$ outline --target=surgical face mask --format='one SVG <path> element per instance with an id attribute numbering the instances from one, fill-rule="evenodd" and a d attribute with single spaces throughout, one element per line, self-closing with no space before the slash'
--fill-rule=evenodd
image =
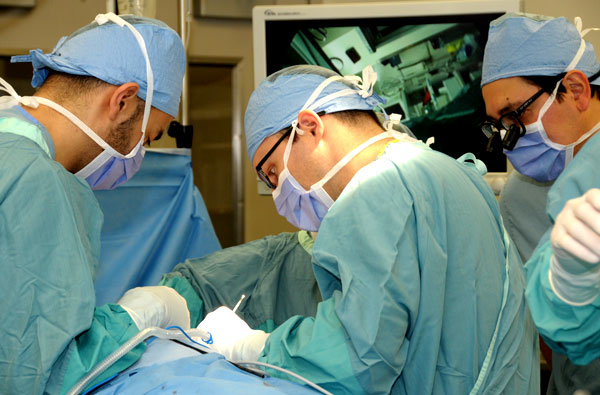
<path id="1" fill-rule="evenodd" d="M 109 190 L 114 188 L 130 179 L 136 174 L 140 167 L 145 154 L 145 149 L 140 141 L 130 153 L 134 153 L 133 157 L 121 157 L 116 154 L 120 154 L 108 145 L 98 156 L 82 169 L 75 174 L 79 177 L 85 179 L 93 190 Z"/>
<path id="2" fill-rule="evenodd" d="M 596 125 L 590 130 L 584 134 L 575 142 L 565 145 L 556 143 L 550 140 L 543 126 L 542 118 L 554 101 L 556 97 L 557 90 L 561 83 L 562 79 L 557 84 L 551 96 L 549 97 L 540 110 L 536 122 L 525 126 L 526 133 L 517 142 L 513 150 L 503 150 L 515 168 L 522 174 L 541 182 L 546 182 L 555 180 L 573 158 L 574 147 L 584 141 L 597 130 L 600 124 Z"/>
<path id="3" fill-rule="evenodd" d="M 304 133 L 294 125 L 293 130 L 289 138 L 284 154 L 284 170 L 279 174 L 277 187 L 273 192 L 273 197 L 278 213 L 283 216 L 293 225 L 300 229 L 317 232 L 323 219 L 334 202 L 323 186 L 351 160 L 366 148 L 380 140 L 396 136 L 397 132 L 387 131 L 373 137 L 362 144 L 347 154 L 319 181 L 311 186 L 307 192 L 290 173 L 287 164 L 296 131 L 300 134 Z"/>
<path id="4" fill-rule="evenodd" d="M 11 97 L 0 101 L 0 107 L 19 104 L 35 108 L 42 104 L 48 106 L 60 113 L 72 122 L 104 150 L 75 175 L 86 180 L 92 189 L 96 190 L 105 189 L 112 189 L 131 178 L 139 170 L 145 151 L 143 144 L 147 124 L 150 113 L 153 93 L 153 75 L 144 40 L 140 33 L 129 23 L 112 13 L 101 14 L 96 17 L 96 21 L 100 26 L 110 20 L 122 27 L 128 28 L 135 37 L 146 60 L 147 90 L 142 126 L 142 136 L 132 151 L 125 155 L 118 152 L 108 144 L 81 120 L 64 107 L 46 98 L 40 97 L 21 97 L 16 92 L 7 82 L 0 78 L 0 89 L 9 93 Z"/>

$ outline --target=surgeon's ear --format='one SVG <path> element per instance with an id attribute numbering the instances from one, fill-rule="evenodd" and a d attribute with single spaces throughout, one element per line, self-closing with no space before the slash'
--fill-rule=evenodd
<path id="1" fill-rule="evenodd" d="M 565 75 L 563 82 L 569 94 L 571 94 L 579 111 L 584 111 L 588 108 L 591 98 L 591 87 L 585 74 L 578 70 L 572 70 Z"/>
<path id="2" fill-rule="evenodd" d="M 139 90 L 139 84 L 131 82 L 116 87 L 110 94 L 108 106 L 109 106 L 109 118 L 113 121 L 121 122 L 130 118 L 137 108 L 137 94 Z"/>
<path id="3" fill-rule="evenodd" d="M 323 135 L 324 131 L 324 127 L 323 123 L 321 119 L 314 111 L 310 110 L 302 110 L 298 115 L 298 127 L 304 131 L 305 133 L 309 133 L 316 138 L 316 144 L 320 141 Z"/>

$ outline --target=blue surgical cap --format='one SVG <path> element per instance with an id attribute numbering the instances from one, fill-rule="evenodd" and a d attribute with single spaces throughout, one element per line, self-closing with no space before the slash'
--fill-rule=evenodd
<path id="1" fill-rule="evenodd" d="M 537 15 L 520 13 L 509 13 L 491 22 L 483 61 L 482 86 L 499 79 L 518 76 L 555 76 L 564 72 L 575 56 L 581 44 L 581 37 L 577 28 L 564 17 L 554 18 Z M 597 59 L 592 45 L 586 41 L 585 50 L 575 69 L 582 71 L 589 77 L 600 70 L 600 65 Z M 600 79 L 596 78 L 592 83 L 600 86 Z"/>
<path id="2" fill-rule="evenodd" d="M 39 49 L 30 51 L 29 55 L 11 57 L 11 62 L 31 62 L 34 69 L 32 86 L 36 88 L 43 84 L 51 70 L 81 76 L 92 76 L 113 85 L 121 85 L 132 81 L 139 85 L 138 97 L 145 100 L 147 91 L 146 60 L 135 37 L 129 29 L 110 22 L 100 25 L 94 22 L 61 39 L 50 54 L 45 54 Z M 144 39 L 154 77 L 154 88 L 152 106 L 174 117 L 178 112 L 186 61 L 183 45 L 177 33 L 165 24 L 157 20 L 136 16 L 120 16 L 136 28 Z"/>
<path id="3" fill-rule="evenodd" d="M 245 133 L 249 158 L 252 161 L 259 146 L 266 138 L 291 125 L 314 91 L 323 81 L 332 76 L 338 76 L 338 74 L 328 69 L 319 66 L 301 65 L 299 66 L 291 66 L 271 75 L 261 82 L 251 96 L 245 114 Z M 364 99 L 359 93 L 336 98 L 311 109 L 316 112 L 330 113 L 348 110 L 372 110 L 378 105 L 386 102 L 374 93 Z M 328 84 L 316 98 L 314 102 L 328 95 L 342 90 L 353 89 L 358 92 L 359 88 L 345 81 L 339 80 Z"/>

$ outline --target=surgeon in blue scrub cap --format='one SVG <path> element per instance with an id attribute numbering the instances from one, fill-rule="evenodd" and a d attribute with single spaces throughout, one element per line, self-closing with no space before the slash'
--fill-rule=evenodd
<path id="1" fill-rule="evenodd" d="M 93 280 L 100 253 L 100 234 L 103 216 L 91 189 L 111 189 L 131 178 L 139 168 L 144 155 L 144 144 L 158 137 L 177 114 L 185 64 L 184 47 L 176 32 L 160 21 L 138 17 L 119 17 L 111 13 L 98 15 L 91 24 L 60 40 L 51 54 L 33 49 L 29 55 L 13 57 L 15 62 L 31 62 L 33 66 L 32 86 L 39 88 L 34 96 L 22 97 L 0 77 L 0 89 L 8 94 L 0 98 L 0 257 L 2 268 L 0 278 L 1 302 L 0 393 L 55 394 L 64 393 L 99 362 L 139 331 L 150 326 L 189 325 L 189 313 L 184 299 L 170 287 L 151 287 L 131 290 L 117 303 L 95 307 Z M 142 354 L 143 344 L 114 364 L 103 375 L 104 379 L 129 366 Z"/>
<path id="2" fill-rule="evenodd" d="M 249 157 L 259 177 L 272 189 L 276 210 L 297 227 L 319 231 L 313 248 L 312 267 L 322 298 L 314 316 L 292 316 L 269 333 L 242 325 L 234 312 L 222 306 L 206 316 L 200 326 L 214 333 L 225 332 L 232 334 L 227 340 L 215 336 L 212 347 L 232 360 L 258 360 L 293 370 L 335 394 L 441 393 L 456 394 L 478 393 L 539 394 L 537 334 L 525 303 L 522 264 L 503 229 L 495 197 L 481 175 L 482 162 L 455 160 L 406 135 L 394 132 L 392 125 L 399 119 L 391 115 L 382 127 L 373 110 L 384 101 L 372 92 L 377 76 L 369 67 L 359 76 L 344 77 L 318 66 L 293 66 L 267 77 L 252 94 L 245 115 L 245 130 Z"/>
<path id="3" fill-rule="evenodd" d="M 528 303 L 539 332 L 553 351 L 553 370 L 548 393 L 572 393 L 577 390 L 600 393 L 600 382 L 597 373 L 600 368 L 600 332 L 597 324 L 600 319 L 600 192 L 600 133 L 600 65 L 592 45 L 584 40 L 585 35 L 598 29 L 585 29 L 579 17 L 572 23 L 565 19 L 526 14 L 507 14 L 491 23 L 483 62 L 482 91 L 489 119 L 483 125 L 483 132 L 500 145 L 517 171 L 537 182 L 554 182 L 548 193 L 545 211 L 551 223 L 526 265 Z M 524 191 L 513 189 L 501 197 L 505 202 L 535 199 L 535 195 L 519 196 Z M 529 225 L 529 229 L 518 229 L 518 233 L 530 236 L 535 232 Z"/>

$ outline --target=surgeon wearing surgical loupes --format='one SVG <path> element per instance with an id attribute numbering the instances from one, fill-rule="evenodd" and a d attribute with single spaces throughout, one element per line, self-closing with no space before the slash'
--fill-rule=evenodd
<path id="1" fill-rule="evenodd" d="M 544 211 L 551 223 L 526 265 L 528 303 L 541 336 L 553 350 L 552 373 L 548 389 L 549 394 L 571 394 L 578 389 L 595 393 L 600 392 L 600 381 L 597 374 L 600 364 L 600 332 L 597 327 L 600 316 L 600 189 L 600 163 L 598 159 L 600 120 L 600 65 L 592 45 L 583 38 L 588 34 L 598 34 L 597 28 L 584 28 L 580 17 L 572 23 L 566 19 L 527 14 L 507 14 L 491 23 L 483 64 L 482 91 L 489 120 L 483 130 L 490 136 L 501 135 L 505 153 L 517 171 L 539 182 L 554 182 L 548 193 Z M 518 196 L 514 199 L 527 200 L 530 196 Z M 532 229 L 523 228 L 523 234 Z"/>
<path id="2" fill-rule="evenodd" d="M 252 95 L 245 114 L 245 131 L 249 156 L 260 178 L 272 189 L 276 210 L 298 228 L 319 231 L 313 248 L 312 265 L 322 298 L 314 317 L 291 317 L 268 334 L 245 326 L 231 310 L 222 307 L 207 315 L 200 327 L 214 334 L 212 347 L 232 360 L 255 360 L 290 369 L 335 394 L 440 393 L 539 393 L 537 335 L 524 300 L 524 283 L 521 263 L 502 226 L 495 197 L 479 173 L 484 170 L 480 161 L 454 160 L 405 135 L 391 131 L 390 121 L 385 129 L 377 122 L 372 109 L 383 102 L 372 90 L 377 77 L 368 67 L 361 76 L 343 78 L 329 70 L 315 66 L 291 66 L 266 78 Z M 229 335 L 219 339 L 220 331 Z"/>
<path id="3" fill-rule="evenodd" d="M 184 299 L 169 287 L 150 287 L 128 291 L 118 304 L 108 304 L 95 308 L 93 280 L 100 253 L 100 233 L 103 216 L 91 189 L 111 189 L 131 178 L 139 168 L 144 155 L 143 144 L 156 138 L 177 114 L 185 61 L 183 46 L 177 34 L 162 22 L 142 17 L 119 17 L 113 14 L 103 14 L 89 25 L 60 40 L 49 55 L 33 49 L 28 56 L 13 57 L 13 61 L 32 63 L 34 70 L 32 85 L 40 88 L 33 97 L 21 97 L 5 80 L 0 80 L 0 89 L 9 94 L 0 98 L 0 255 L 1 266 L 0 287 L 3 292 L 0 361 L 0 393 L 63 393 L 95 365 L 140 330 L 146 327 L 176 325 L 189 328 L 189 313 Z M 142 344 L 106 371 L 100 380 L 128 367 L 142 354 Z"/>

